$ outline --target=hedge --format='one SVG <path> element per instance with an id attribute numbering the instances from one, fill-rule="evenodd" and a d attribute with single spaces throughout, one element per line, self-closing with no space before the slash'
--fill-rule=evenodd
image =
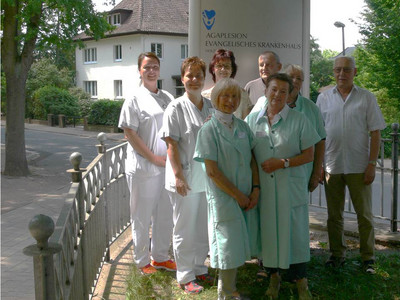
<path id="1" fill-rule="evenodd" d="M 117 100 L 102 99 L 92 103 L 90 112 L 88 116 L 88 124 L 107 125 L 118 126 L 118 123 L 121 109 L 124 101 L 122 100 Z"/>

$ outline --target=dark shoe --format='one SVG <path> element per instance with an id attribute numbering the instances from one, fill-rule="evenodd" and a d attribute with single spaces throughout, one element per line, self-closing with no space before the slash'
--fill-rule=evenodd
<path id="1" fill-rule="evenodd" d="M 215 278 L 207 273 L 208 274 L 204 274 L 196 276 L 196 280 L 201 281 L 199 282 L 205 283 L 211 286 L 215 285 Z"/>
<path id="2" fill-rule="evenodd" d="M 375 266 L 375 261 L 373 260 L 368 260 L 363 262 L 363 268 L 364 272 L 368 273 L 369 274 L 374 274 L 376 273 Z"/>
<path id="3" fill-rule="evenodd" d="M 256 275 L 257 277 L 257 281 L 261 282 L 267 279 L 268 278 L 268 274 L 264 267 L 263 266 L 259 266 L 259 269 Z"/>
<path id="4" fill-rule="evenodd" d="M 332 255 L 325 263 L 325 266 L 328 267 L 338 268 L 343 266 L 345 262 L 345 258 L 343 257 L 336 257 Z"/>
<path id="5" fill-rule="evenodd" d="M 198 294 L 202 292 L 204 288 L 198 284 L 195 280 L 192 281 L 185 284 L 180 284 L 181 287 L 186 293 L 191 294 Z"/>

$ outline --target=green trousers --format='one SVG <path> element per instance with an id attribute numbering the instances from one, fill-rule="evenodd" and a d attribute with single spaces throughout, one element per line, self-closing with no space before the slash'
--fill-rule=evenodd
<path id="1" fill-rule="evenodd" d="M 372 212 L 372 192 L 371 185 L 365 185 L 363 181 L 364 173 L 350 174 L 333 174 L 325 173 L 325 189 L 328 211 L 328 222 L 327 220 L 330 250 L 333 256 L 338 257 L 345 257 L 346 245 L 344 237 L 344 229 L 343 231 L 344 221 L 343 215 L 345 200 L 345 187 L 347 186 L 350 193 L 351 200 L 357 216 L 359 234 L 360 238 L 360 253 L 363 261 L 374 259 L 374 247 L 375 243 L 374 228 L 374 224 Z"/>

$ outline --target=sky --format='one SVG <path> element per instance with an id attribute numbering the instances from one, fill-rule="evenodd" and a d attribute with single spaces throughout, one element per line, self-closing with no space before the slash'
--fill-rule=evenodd
<path id="1" fill-rule="evenodd" d="M 364 0 L 310 0 L 311 10 L 310 32 L 313 37 L 316 38 L 321 50 L 330 49 L 338 52 L 342 52 L 342 29 L 338 28 L 333 25 L 335 21 L 339 21 L 345 24 L 344 34 L 345 36 L 345 47 L 355 46 L 361 38 L 361 36 L 358 32 L 358 26 L 349 20 L 352 19 L 360 23 L 360 12 L 362 11 L 365 4 Z M 111 6 L 106 6 L 100 5 L 106 0 L 93 0 L 98 11 L 111 10 Z M 121 0 L 115 0 L 117 5 Z"/>

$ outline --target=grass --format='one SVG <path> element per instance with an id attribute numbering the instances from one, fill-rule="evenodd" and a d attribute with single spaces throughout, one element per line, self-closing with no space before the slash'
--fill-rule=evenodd
<path id="1" fill-rule="evenodd" d="M 362 273 L 362 263 L 357 252 L 349 250 L 344 267 L 338 270 L 324 267 L 324 263 L 330 254 L 324 249 L 313 250 L 311 260 L 308 264 L 308 273 L 309 287 L 314 299 L 369 300 L 379 300 L 400 300 L 400 251 L 377 251 L 376 262 L 376 275 Z M 133 265 L 131 275 L 128 279 L 128 285 L 126 299 L 132 300 L 157 299 L 178 299 L 182 300 L 189 299 L 217 299 L 217 286 L 205 286 L 205 291 L 198 295 L 187 295 L 177 285 L 174 272 L 158 272 L 149 276 L 141 276 Z M 237 287 L 239 291 L 254 300 L 267 299 L 264 295 L 270 281 L 257 282 L 256 277 L 258 266 L 254 263 L 247 263 L 238 270 Z M 296 285 L 288 282 L 282 282 L 279 299 L 298 299 Z M 214 270 L 210 268 L 210 273 L 214 275 Z"/>

